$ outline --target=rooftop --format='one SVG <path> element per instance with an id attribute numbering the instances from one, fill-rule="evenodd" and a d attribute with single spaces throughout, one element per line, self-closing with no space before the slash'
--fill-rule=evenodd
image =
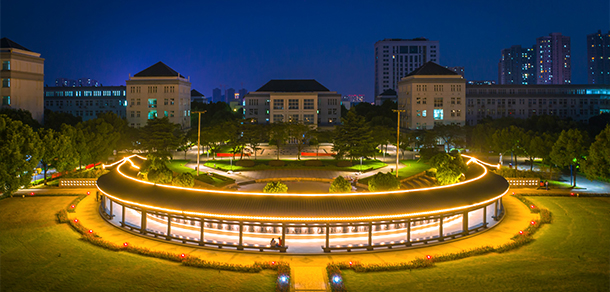
<path id="1" fill-rule="evenodd" d="M 435 63 L 431 61 L 429 61 L 420 67 L 416 69 L 404 77 L 410 76 L 421 75 L 455 75 L 460 76 L 459 74 L 453 71 Z"/>
<path id="2" fill-rule="evenodd" d="M 134 77 L 179 77 L 177 76 L 184 78 L 184 77 L 174 70 L 162 62 L 161 61 L 149 67 L 134 75 Z"/>
<path id="3" fill-rule="evenodd" d="M 203 98 L 204 94 L 201 93 L 194 89 L 191 90 L 191 95 L 192 97 L 197 96 L 202 96 Z"/>
<path id="4" fill-rule="evenodd" d="M 23 50 L 32 52 L 28 49 L 5 37 L 0 40 L 0 48 L 10 48 Z"/>
<path id="5" fill-rule="evenodd" d="M 387 89 L 381 93 L 380 96 L 396 96 L 397 94 L 397 92 L 393 89 Z"/>
<path id="6" fill-rule="evenodd" d="M 315 80 L 313 79 L 288 79 L 286 80 L 271 80 L 256 91 L 259 92 L 329 92 L 330 90 L 325 87 Z"/>

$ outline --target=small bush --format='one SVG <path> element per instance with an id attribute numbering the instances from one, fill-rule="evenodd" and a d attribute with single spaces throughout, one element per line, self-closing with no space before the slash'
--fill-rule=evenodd
<path id="1" fill-rule="evenodd" d="M 161 184 L 169 184 L 172 182 L 173 178 L 173 172 L 165 165 L 163 165 L 156 169 L 150 169 L 147 174 L 147 179 L 151 182 Z"/>
<path id="2" fill-rule="evenodd" d="M 346 193 L 351 192 L 352 187 L 350 182 L 341 176 L 338 176 L 331 184 L 331 185 L 329 189 L 329 193 Z"/>
<path id="3" fill-rule="evenodd" d="M 280 181 L 276 182 L 270 182 L 264 187 L 263 192 L 268 193 L 285 193 L 288 191 L 288 187 L 283 183 Z"/>
<path id="4" fill-rule="evenodd" d="M 322 161 L 318 160 L 306 160 L 304 163 L 305 166 L 318 167 L 320 167 L 324 165 Z"/>
<path id="5" fill-rule="evenodd" d="M 420 150 L 420 159 L 423 161 L 427 161 L 429 160 L 436 155 L 441 153 L 445 153 L 444 151 L 440 151 L 435 148 L 425 148 Z"/>
<path id="6" fill-rule="evenodd" d="M 86 197 L 85 195 L 81 195 L 76 198 L 66 207 L 66 211 L 72 213 L 74 213 L 77 205 L 78 205 L 79 202 Z M 75 206 L 75 208 L 70 207 L 73 205 Z"/>
<path id="7" fill-rule="evenodd" d="M 400 188 L 400 183 L 398 179 L 390 172 L 386 173 L 379 172 L 372 176 L 368 183 L 369 190 L 373 192 L 378 191 L 389 191 L 396 190 Z"/>
<path id="8" fill-rule="evenodd" d="M 58 220 L 58 223 L 67 223 L 69 220 L 67 212 L 65 209 L 61 209 L 56 215 Z"/>
<path id="9" fill-rule="evenodd" d="M 182 173 L 175 177 L 172 181 L 172 185 L 176 186 L 187 187 L 192 187 L 194 184 L 194 177 L 192 174 L 188 173 Z"/>
<path id="10" fill-rule="evenodd" d="M 337 162 L 337 167 L 349 167 L 353 166 L 353 164 L 351 160 L 341 160 Z"/>
<path id="11" fill-rule="evenodd" d="M 280 160 L 273 160 L 269 161 L 269 166 L 278 167 L 283 167 L 285 164 L 285 162 Z"/>

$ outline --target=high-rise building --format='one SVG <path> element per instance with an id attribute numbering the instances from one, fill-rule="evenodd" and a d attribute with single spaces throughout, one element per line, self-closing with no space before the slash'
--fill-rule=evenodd
<path id="1" fill-rule="evenodd" d="M 57 78 L 55 82 L 55 87 L 76 87 L 76 80 L 74 80 L 66 78 Z"/>
<path id="2" fill-rule="evenodd" d="M 375 88 L 374 97 L 389 89 L 397 90 L 398 82 L 404 77 L 427 62 L 432 61 L 436 63 L 440 63 L 440 50 L 439 41 L 431 41 L 425 38 L 417 38 L 413 39 L 385 39 L 375 43 Z"/>
<path id="3" fill-rule="evenodd" d="M 229 103 L 235 99 L 235 89 L 231 88 L 225 90 L 225 102 L 228 103 Z"/>
<path id="4" fill-rule="evenodd" d="M 220 88 L 215 88 L 213 89 L 212 98 L 212 102 L 217 102 L 222 101 L 222 92 Z"/>
<path id="5" fill-rule="evenodd" d="M 596 33 L 587 35 L 587 46 L 588 80 L 588 84 L 610 84 L 610 31 L 604 35 L 600 30 Z"/>
<path id="6" fill-rule="evenodd" d="M 570 37 L 561 35 L 561 33 L 551 33 L 550 35 L 537 38 L 537 42 L 535 47 L 536 51 L 536 56 L 537 84 L 571 84 L 571 58 Z"/>
<path id="7" fill-rule="evenodd" d="M 523 48 L 519 45 L 517 45 L 501 51 L 501 57 L 498 66 L 498 84 L 536 84 L 537 80 L 536 75 L 536 68 L 535 64 L 536 60 L 536 56 L 534 48 Z"/>
<path id="8" fill-rule="evenodd" d="M 126 82 L 127 91 L 126 98 L 128 103 L 127 112 L 127 118 L 128 124 L 132 127 L 140 128 L 146 125 L 148 120 L 164 117 L 168 117 L 170 122 L 176 124 L 180 125 L 182 129 L 188 129 L 191 125 L 191 84 L 189 80 L 162 62 L 159 62 L 130 77 Z"/>
<path id="9" fill-rule="evenodd" d="M 448 69 L 462 76 L 463 77 L 465 77 L 464 67 L 462 66 L 444 66 Z"/>
<path id="10" fill-rule="evenodd" d="M 7 38 L 0 39 L 0 62 L 2 63 L 1 78 L 2 84 L 0 89 L 2 99 L 0 102 L 0 106 L 16 109 L 21 109 L 29 111 L 34 119 L 41 123 L 43 122 L 44 106 L 44 59 L 40 57 L 40 53 L 36 53 L 18 44 Z"/>
<path id="11" fill-rule="evenodd" d="M 243 100 L 243 99 L 248 93 L 248 91 L 244 88 L 243 88 L 238 91 L 239 95 L 239 98 Z"/>
<path id="12" fill-rule="evenodd" d="M 77 86 L 82 87 L 96 87 L 100 86 L 100 83 L 96 80 L 90 79 L 92 78 L 79 78 L 77 81 Z"/>

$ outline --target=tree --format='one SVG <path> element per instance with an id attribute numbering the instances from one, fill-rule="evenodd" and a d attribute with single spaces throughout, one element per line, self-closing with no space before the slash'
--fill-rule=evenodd
<path id="1" fill-rule="evenodd" d="M 280 160 L 280 152 L 281 148 L 285 145 L 288 138 L 288 133 L 286 124 L 279 122 L 277 122 L 270 125 L 269 136 L 269 145 L 276 146 L 277 152 L 277 159 Z"/>
<path id="2" fill-rule="evenodd" d="M 379 172 L 372 176 L 368 183 L 369 190 L 373 192 L 382 191 L 389 191 L 396 190 L 400 188 L 400 181 L 390 172 L 385 173 Z"/>
<path id="3" fill-rule="evenodd" d="M 595 141 L 591 144 L 587 158 L 584 164 L 584 173 L 589 180 L 598 179 L 596 178 L 610 179 L 610 125 L 607 125 L 605 129 L 596 136 Z"/>
<path id="4" fill-rule="evenodd" d="M 20 121 L 14 121 L 7 116 L 0 114 L 0 154 L 0 192 L 10 195 L 10 196 L 22 186 L 29 186 L 34 169 L 40 160 L 41 154 L 41 143 L 39 137 L 30 126 L 24 124 Z"/>
<path id="5" fill-rule="evenodd" d="M 9 118 L 14 121 L 21 121 L 22 124 L 30 126 L 34 131 L 38 130 L 41 126 L 39 122 L 33 119 L 31 114 L 29 111 L 21 109 L 15 109 L 8 107 L 2 107 L 0 110 L 0 115 L 5 115 Z"/>
<path id="6" fill-rule="evenodd" d="M 175 177 L 172 181 L 172 185 L 176 186 L 187 187 L 192 187 L 194 184 L 194 178 L 192 174 L 188 173 L 182 173 Z"/>
<path id="7" fill-rule="evenodd" d="M 350 110 L 343 121 L 343 125 L 337 126 L 334 132 L 334 142 L 333 151 L 337 151 L 337 159 L 348 155 L 351 160 L 361 157 L 369 158 L 373 156 L 378 143 L 374 140 L 372 132 L 366 123 L 364 117 L 357 115 L 355 110 Z"/>
<path id="8" fill-rule="evenodd" d="M 65 136 L 70 138 L 72 147 L 73 147 L 74 153 L 78 162 L 78 167 L 82 166 L 83 162 L 89 160 L 90 154 L 90 149 L 82 129 L 80 126 L 76 127 L 71 126 L 66 124 L 62 124 L 61 129 L 61 133 Z"/>
<path id="9" fill-rule="evenodd" d="M 99 113 L 97 116 L 98 119 L 101 119 L 105 122 L 111 125 L 113 129 L 113 136 L 117 135 L 120 137 L 116 137 L 116 141 L 114 145 L 113 150 L 118 150 L 133 149 L 133 141 L 131 138 L 128 124 L 126 119 L 123 119 L 113 112 L 109 111 L 107 112 Z"/>
<path id="10" fill-rule="evenodd" d="M 459 140 L 463 134 L 463 128 L 458 125 L 439 124 L 434 126 L 434 130 L 437 136 L 445 146 L 446 151 L 448 151 L 455 147 Z"/>
<path id="11" fill-rule="evenodd" d="M 38 133 L 41 140 L 41 162 L 44 175 L 44 185 L 47 185 L 47 173 L 51 165 L 54 165 L 58 172 L 61 172 L 68 169 L 73 169 L 76 165 L 77 162 L 74 155 L 71 140 L 64 135 L 51 129 L 40 129 Z"/>
<path id="12" fill-rule="evenodd" d="M 113 126 L 101 118 L 89 120 L 79 125 L 83 130 L 89 152 L 90 163 L 105 162 L 113 153 L 120 138 L 120 133 L 117 135 Z"/>
<path id="13" fill-rule="evenodd" d="M 82 122 L 82 117 L 73 116 L 72 114 L 68 113 L 64 113 L 56 112 L 46 109 L 45 108 L 44 115 L 44 124 L 45 128 L 49 128 L 56 131 L 60 131 L 63 124 L 74 126 Z"/>
<path id="14" fill-rule="evenodd" d="M 550 155 L 550 157 L 554 164 L 561 167 L 565 167 L 569 166 L 573 175 L 573 187 L 576 187 L 576 168 L 583 159 L 586 153 L 585 151 L 586 147 L 585 145 L 586 141 L 586 134 L 577 129 L 563 130 L 553 146 Z"/>
<path id="15" fill-rule="evenodd" d="M 329 193 L 346 193 L 351 192 L 351 183 L 343 177 L 339 176 L 333 180 L 329 189 Z"/>
<path id="16" fill-rule="evenodd" d="M 372 130 L 374 142 L 375 141 L 381 145 L 381 148 L 384 158 L 387 152 L 387 146 L 396 138 L 395 136 L 395 132 L 393 129 L 386 126 L 374 126 L 373 128 L 372 126 L 373 132 Z M 385 145 L 385 150 L 384 148 Z"/>
<path id="17" fill-rule="evenodd" d="M 301 153 L 306 144 L 312 136 L 312 132 L 311 128 L 307 125 L 300 123 L 292 123 L 288 125 L 288 133 L 289 137 L 293 139 L 296 143 L 297 149 L 297 159 L 300 160 L 301 158 Z"/>
<path id="18" fill-rule="evenodd" d="M 171 123 L 167 117 L 162 118 L 148 119 L 146 126 L 142 128 L 140 141 L 142 145 L 142 148 L 150 152 L 156 152 L 167 157 L 171 157 L 171 150 L 177 149 L 181 141 L 181 134 L 179 125 Z"/>
<path id="19" fill-rule="evenodd" d="M 466 164 L 459 153 L 453 154 L 441 153 L 436 155 L 431 158 L 430 163 L 436 170 L 436 178 L 440 185 L 446 185 L 455 183 L 459 181 L 462 176 L 467 170 L 468 168 Z"/>
<path id="20" fill-rule="evenodd" d="M 268 193 L 285 193 L 288 191 L 288 187 L 283 183 L 280 181 L 276 181 L 278 182 L 271 182 L 267 183 L 263 190 L 263 192 Z"/>
<path id="21" fill-rule="evenodd" d="M 496 152 L 503 154 L 507 153 L 511 153 L 511 164 L 513 156 L 518 157 L 516 156 L 524 154 L 523 147 L 522 147 L 525 134 L 522 128 L 514 126 L 509 126 L 511 127 L 496 130 L 492 137 L 493 143 L 493 147 Z M 515 167 L 516 170 L 516 164 Z"/>
<path id="22" fill-rule="evenodd" d="M 258 147 L 265 139 L 265 132 L 264 125 L 252 124 L 248 123 L 244 123 L 243 126 L 244 131 L 243 132 L 243 138 L 246 145 L 250 147 L 254 153 L 255 159 L 257 159 L 257 150 L 261 149 Z"/>

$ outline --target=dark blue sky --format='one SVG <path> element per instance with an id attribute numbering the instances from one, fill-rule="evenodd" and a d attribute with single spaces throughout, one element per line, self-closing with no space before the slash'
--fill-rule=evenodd
<path id="1" fill-rule="evenodd" d="M 516 1 L 267 1 L 134 1 L 14 1 L 2 0 L 1 35 L 41 54 L 45 61 L 45 83 L 53 85 L 56 77 L 72 78 L 91 77 L 107 85 L 124 85 L 129 74 L 134 74 L 161 60 L 182 74 L 191 78 L 192 87 L 211 97 L 212 89 L 221 85 L 238 89 L 242 87 L 254 91 L 271 79 L 314 78 L 331 90 L 344 94 L 364 94 L 369 101 L 373 100 L 374 72 L 373 44 L 383 38 L 408 38 L 423 37 L 440 41 L 440 64 L 450 66 L 464 66 L 467 80 L 497 79 L 497 65 L 501 49 L 515 45 L 532 46 L 537 38 L 555 31 L 571 37 L 572 55 L 572 83 L 586 83 L 586 35 L 601 29 L 606 33 L 610 27 L 610 9 L 608 0 L 577 1 L 569 0 Z"/>

